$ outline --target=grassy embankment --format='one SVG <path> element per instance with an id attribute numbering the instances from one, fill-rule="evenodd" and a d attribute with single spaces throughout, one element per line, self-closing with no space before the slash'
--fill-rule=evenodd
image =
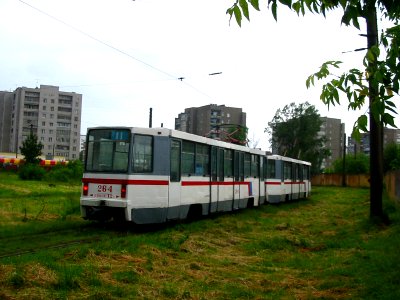
<path id="1" fill-rule="evenodd" d="M 189 223 L 178 223 L 146 230 L 132 226 L 121 228 L 113 226 L 100 226 L 81 220 L 79 213 L 79 185 L 62 185 L 50 186 L 44 182 L 21 181 L 13 175 L 0 173 L 0 299 L 106 299 L 129 298 L 154 299 L 308 299 L 316 298 L 339 299 L 400 299 L 400 214 L 393 204 L 385 204 L 393 224 L 389 226 L 380 226 L 368 222 L 368 190 L 363 189 L 315 187 L 311 199 L 277 206 L 268 205 Z"/>

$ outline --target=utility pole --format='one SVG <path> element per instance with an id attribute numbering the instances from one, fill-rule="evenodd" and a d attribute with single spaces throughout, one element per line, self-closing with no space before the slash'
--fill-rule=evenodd
<path id="1" fill-rule="evenodd" d="M 152 128 L 152 108 L 150 108 L 149 115 L 149 128 Z"/>
<path id="2" fill-rule="evenodd" d="M 343 138 L 343 165 L 342 182 L 342 186 L 345 187 L 346 185 L 346 133 L 344 133 Z"/>

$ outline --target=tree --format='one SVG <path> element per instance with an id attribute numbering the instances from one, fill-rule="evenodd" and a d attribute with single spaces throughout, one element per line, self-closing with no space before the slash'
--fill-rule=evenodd
<path id="1" fill-rule="evenodd" d="M 329 61 L 323 64 L 319 71 L 309 76 L 306 82 L 307 88 L 314 84 L 314 80 L 331 79 L 323 85 L 320 98 L 327 105 L 340 104 L 339 92 L 344 92 L 349 102 L 348 108 L 354 110 L 359 110 L 368 98 L 369 114 L 361 114 L 353 128 L 353 136 L 357 138 L 362 130 L 366 132 L 369 119 L 370 143 L 370 169 L 371 173 L 370 204 L 370 217 L 385 219 L 382 207 L 383 177 L 383 127 L 388 124 L 395 127 L 394 118 L 396 106 L 391 99 L 394 93 L 399 94 L 400 72 L 400 28 L 398 24 L 400 17 L 400 6 L 396 0 L 268 0 L 269 6 L 276 21 L 278 4 L 286 6 L 298 14 L 305 15 L 306 11 L 326 15 L 329 11 L 339 8 L 343 9 L 342 23 L 359 29 L 359 18 L 365 19 L 367 27 L 367 43 L 366 54 L 363 61 L 365 70 L 352 69 L 337 77 L 330 72 L 330 68 L 339 68 L 341 61 Z M 243 14 L 249 21 L 249 3 L 254 9 L 259 10 L 259 0 L 237 0 L 227 11 L 230 17 L 234 16 L 240 27 Z M 377 21 L 377 8 L 381 13 L 382 17 L 394 23 L 395 26 L 383 31 L 379 39 Z M 383 46 L 386 57 L 380 58 L 381 51 L 379 46 Z"/>
<path id="2" fill-rule="evenodd" d="M 268 124 L 268 128 L 264 130 L 270 134 L 270 142 L 274 153 L 298 159 L 309 161 L 312 163 L 312 174 L 320 173 L 321 164 L 323 159 L 329 155 L 329 150 L 324 148 L 324 138 L 318 136 L 322 122 L 319 114 L 315 106 L 311 105 L 307 102 L 297 105 L 294 103 L 287 105 L 282 109 L 277 110 L 274 117 Z"/>
<path id="3" fill-rule="evenodd" d="M 369 157 L 363 153 L 359 153 L 356 157 L 352 154 L 347 154 L 345 158 L 345 170 L 343 170 L 343 158 L 339 158 L 334 161 L 333 164 L 333 173 L 337 173 L 339 174 L 343 173 L 348 174 L 365 174 L 369 173 Z"/>
<path id="4" fill-rule="evenodd" d="M 394 143 L 390 143 L 385 147 L 384 152 L 383 167 L 384 173 L 385 173 L 392 170 L 399 170 L 400 168 L 400 147 L 398 144 Z"/>
<path id="5" fill-rule="evenodd" d="M 20 148 L 21 154 L 25 156 L 25 161 L 27 164 L 32 163 L 36 163 L 39 161 L 38 157 L 40 156 L 42 152 L 41 151 L 43 146 L 41 142 L 38 142 L 37 135 L 33 134 L 32 129 L 29 135 L 26 140 L 24 140 L 21 147 Z"/>

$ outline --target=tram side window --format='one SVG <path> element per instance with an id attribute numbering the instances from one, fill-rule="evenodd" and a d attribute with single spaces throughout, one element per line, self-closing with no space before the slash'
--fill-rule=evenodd
<path id="1" fill-rule="evenodd" d="M 291 179 L 292 177 L 292 173 L 291 175 L 292 171 L 291 164 L 290 162 L 284 162 L 284 179 Z"/>
<path id="2" fill-rule="evenodd" d="M 305 166 L 305 178 L 306 180 L 310 180 L 310 166 Z"/>
<path id="3" fill-rule="evenodd" d="M 255 178 L 259 177 L 259 173 L 260 163 L 259 156 L 257 155 L 252 154 L 251 157 L 251 176 Z"/>
<path id="4" fill-rule="evenodd" d="M 193 142 L 183 141 L 182 150 L 182 175 L 187 175 L 191 174 L 191 175 L 195 173 L 195 145 Z"/>
<path id="5" fill-rule="evenodd" d="M 298 178 L 298 165 L 294 163 L 292 165 L 292 172 L 293 178 L 291 179 L 297 180 Z"/>
<path id="6" fill-rule="evenodd" d="M 267 178 L 276 178 L 276 169 L 275 160 L 267 160 Z"/>
<path id="7" fill-rule="evenodd" d="M 200 144 L 196 144 L 196 156 L 195 169 L 195 173 L 196 175 L 207 176 L 209 175 L 209 150 L 207 145 Z"/>
<path id="8" fill-rule="evenodd" d="M 229 178 L 233 176 L 233 151 L 231 150 L 225 150 L 224 157 L 224 175 Z"/>
<path id="9" fill-rule="evenodd" d="M 303 179 L 303 165 L 299 164 L 298 167 L 298 178 L 301 182 Z"/>
<path id="10" fill-rule="evenodd" d="M 134 139 L 133 162 L 133 173 L 145 173 L 152 172 L 153 166 L 153 136 L 135 135 Z"/>
<path id="11" fill-rule="evenodd" d="M 171 144 L 171 152 L 170 173 L 170 181 L 173 182 L 179 182 L 181 178 L 180 171 L 181 150 L 180 142 L 172 139 Z"/>
<path id="12" fill-rule="evenodd" d="M 251 174 L 250 175 L 251 165 L 251 155 L 249 153 L 245 153 L 244 156 L 244 175 L 245 177 L 249 177 Z"/>
<path id="13" fill-rule="evenodd" d="M 220 181 L 224 181 L 224 150 L 220 148 L 218 151 L 218 180 Z"/>

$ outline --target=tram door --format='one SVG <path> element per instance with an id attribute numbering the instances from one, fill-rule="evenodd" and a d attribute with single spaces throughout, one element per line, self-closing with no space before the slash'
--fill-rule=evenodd
<path id="1" fill-rule="evenodd" d="M 177 140 L 171 140 L 170 159 L 170 177 L 168 197 L 168 210 L 167 219 L 176 219 L 180 217 L 181 192 L 181 141 Z"/>
<path id="2" fill-rule="evenodd" d="M 293 182 L 292 195 L 292 199 L 298 199 L 300 194 L 300 185 L 299 166 L 300 168 L 299 164 L 295 163 L 293 163 Z"/>
<path id="3" fill-rule="evenodd" d="M 209 213 L 215 212 L 217 211 L 218 203 L 218 195 L 219 191 L 218 182 L 218 160 L 219 162 L 218 155 L 218 148 L 212 145 L 211 150 L 211 169 L 210 196 Z"/>
<path id="4" fill-rule="evenodd" d="M 239 209 L 240 201 L 240 189 L 241 189 L 240 185 L 244 180 L 244 173 L 243 166 L 244 154 L 240 152 L 235 151 L 234 156 L 234 194 L 233 209 Z"/>

